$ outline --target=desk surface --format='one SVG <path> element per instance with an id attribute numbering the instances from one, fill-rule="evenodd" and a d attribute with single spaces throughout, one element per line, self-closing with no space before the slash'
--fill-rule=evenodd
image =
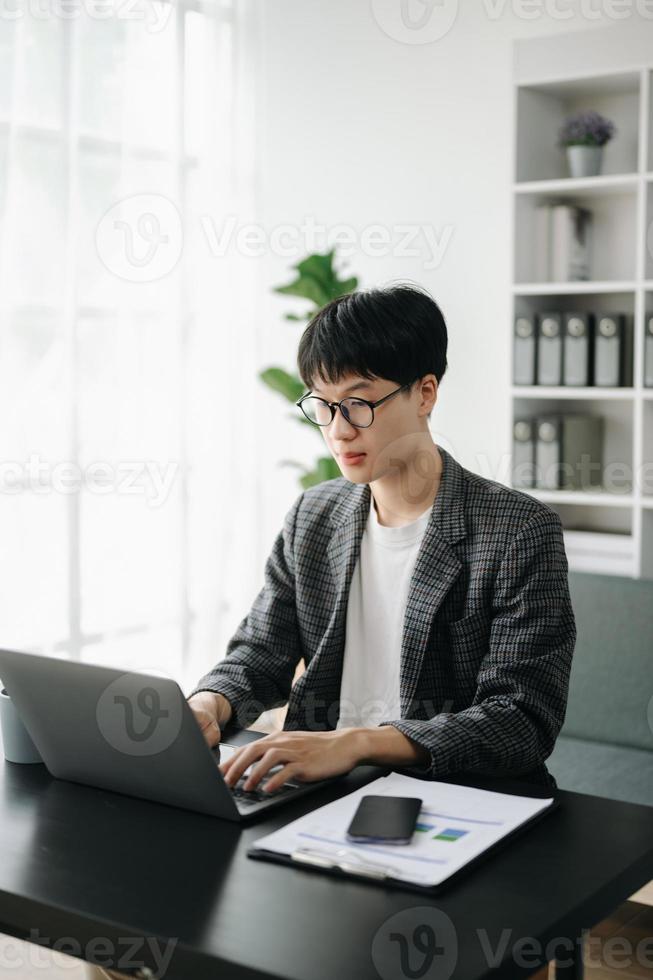
<path id="1" fill-rule="evenodd" d="M 448 966 L 442 961 L 437 977 L 471 980 L 493 975 L 487 955 L 497 951 L 502 980 L 530 975 L 540 964 L 536 953 L 522 962 L 515 954 L 515 943 L 530 936 L 544 945 L 553 938 L 574 937 L 595 924 L 653 876 L 653 808 L 560 791 L 560 807 L 435 896 L 388 889 L 374 882 L 343 881 L 310 869 L 293 869 L 245 857 L 249 843 L 314 807 L 353 790 L 386 770 L 362 766 L 336 783 L 272 812 L 263 820 L 247 826 L 53 779 L 42 765 L 23 766 L 0 762 L 0 930 L 18 936 L 53 944 L 62 937 L 74 937 L 86 958 L 109 965 L 102 957 L 116 953 L 124 969 L 128 959 L 157 967 L 155 949 L 172 956 L 165 976 L 171 980 L 282 977 L 292 980 L 331 980 L 335 977 L 403 979 L 411 974 L 390 964 L 388 934 L 399 929 L 411 936 L 421 917 L 434 925 L 438 937 L 448 936 Z M 101 937 L 108 946 L 88 945 Z"/>

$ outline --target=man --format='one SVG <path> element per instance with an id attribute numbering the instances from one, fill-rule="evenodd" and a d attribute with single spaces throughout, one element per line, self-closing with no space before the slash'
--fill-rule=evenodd
<path id="1" fill-rule="evenodd" d="M 447 329 L 439 307 L 425 291 L 408 285 L 346 294 L 325 306 L 307 325 L 298 350 L 298 371 L 308 390 L 297 405 L 319 428 L 343 475 L 302 492 L 289 510 L 266 563 L 265 584 L 229 642 L 225 658 L 202 678 L 188 700 L 210 745 L 218 743 L 222 728 L 235 714 L 238 725 L 249 726 L 263 710 L 289 703 L 283 730 L 240 748 L 221 768 L 230 786 L 255 762 L 244 788 L 274 791 L 288 779 L 313 780 L 346 772 L 361 763 L 384 765 L 434 780 L 455 771 L 518 778 L 556 787 L 545 765 L 564 720 L 576 630 L 570 599 L 561 523 L 555 511 L 532 497 L 469 472 L 431 438 L 428 423 L 446 367 Z M 304 658 L 305 672 L 292 684 L 298 662 Z M 263 782 L 271 767 L 282 766 Z"/>

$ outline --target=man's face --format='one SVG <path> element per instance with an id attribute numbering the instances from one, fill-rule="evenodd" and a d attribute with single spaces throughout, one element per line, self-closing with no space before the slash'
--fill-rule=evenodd
<path id="1" fill-rule="evenodd" d="M 349 423 L 338 410 L 329 425 L 320 428 L 328 447 L 345 477 L 356 484 L 376 481 L 393 469 L 399 468 L 418 451 L 428 430 L 427 415 L 430 406 L 424 406 L 420 385 L 416 384 L 410 389 L 405 389 L 386 402 L 374 409 L 374 419 L 370 427 L 360 428 Z M 355 397 L 375 402 L 400 387 L 396 382 L 381 378 L 370 380 L 353 374 L 342 378 L 338 384 L 332 385 L 319 378 L 311 389 L 311 393 L 330 402 L 336 402 L 346 397 Z"/>

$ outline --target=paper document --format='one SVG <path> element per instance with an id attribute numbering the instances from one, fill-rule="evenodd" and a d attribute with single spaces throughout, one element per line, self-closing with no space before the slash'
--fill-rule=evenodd
<path id="1" fill-rule="evenodd" d="M 345 796 L 313 811 L 254 842 L 252 849 L 265 849 L 323 866 L 335 865 L 349 871 L 380 877 L 392 877 L 426 886 L 438 884 L 510 832 L 551 805 L 554 798 L 535 799 L 435 781 L 422 780 L 393 772 L 376 780 Z M 411 844 L 350 843 L 345 835 L 362 795 L 418 796 L 423 802 Z"/>

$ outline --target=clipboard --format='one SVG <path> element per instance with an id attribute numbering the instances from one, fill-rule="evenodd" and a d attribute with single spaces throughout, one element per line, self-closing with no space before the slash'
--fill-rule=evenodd
<path id="1" fill-rule="evenodd" d="M 552 803 L 543 810 L 523 822 L 452 873 L 440 883 L 425 885 L 395 877 L 390 873 L 383 871 L 383 864 L 375 859 L 360 860 L 355 868 L 347 858 L 335 863 L 329 854 L 318 859 L 319 848 L 306 848 L 304 854 L 299 855 L 297 850 L 288 855 L 278 851 L 250 846 L 246 852 L 248 858 L 280 864 L 306 871 L 326 874 L 337 878 L 372 884 L 381 884 L 386 887 L 431 895 L 439 894 L 453 884 L 457 883 L 463 876 L 477 868 L 485 860 L 495 855 L 522 833 L 536 824 L 559 807 L 560 803 L 557 790 L 547 788 L 547 795 L 553 796 Z"/>

